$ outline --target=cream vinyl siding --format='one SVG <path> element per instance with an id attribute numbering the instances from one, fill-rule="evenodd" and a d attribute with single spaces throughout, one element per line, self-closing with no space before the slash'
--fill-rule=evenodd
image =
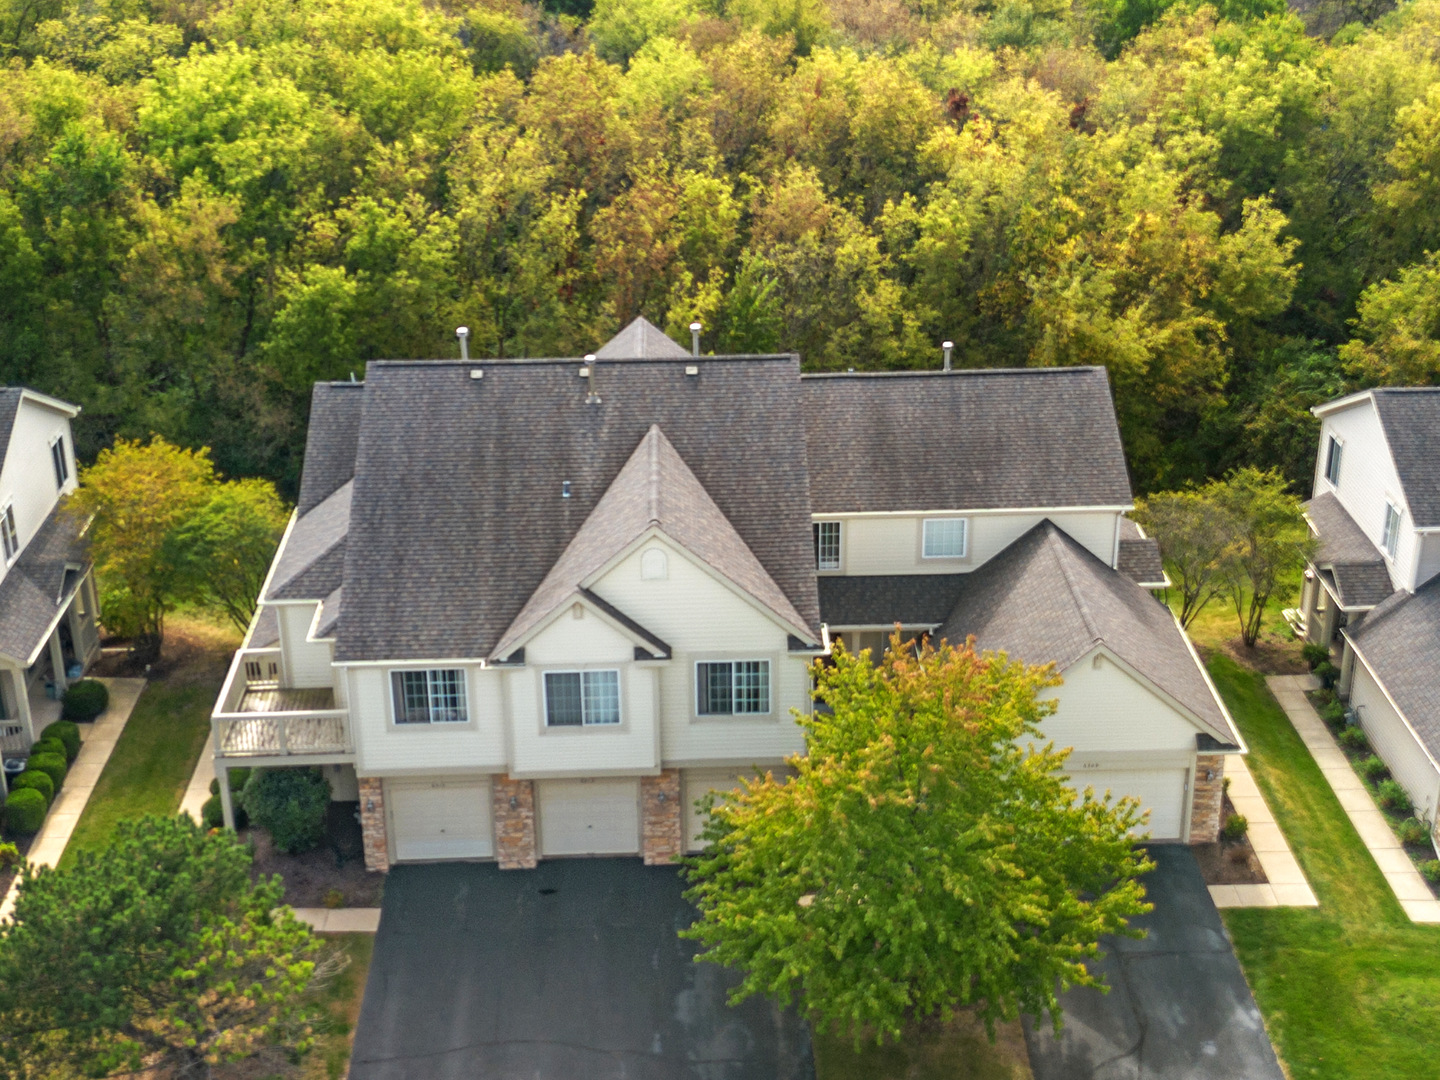
<path id="1" fill-rule="evenodd" d="M 1143 809 L 1150 812 L 1146 822 L 1132 830 L 1134 835 L 1148 834 L 1152 840 L 1179 840 L 1186 835 L 1186 813 L 1189 802 L 1189 770 L 1182 768 L 1077 771 L 1071 774 L 1069 782 L 1078 792 L 1093 786 L 1097 798 L 1104 798 L 1108 791 L 1116 800 L 1122 796 L 1138 797 Z"/>
<path id="2" fill-rule="evenodd" d="M 24 550 L 60 498 L 61 492 L 56 486 L 51 455 L 50 443 L 57 434 L 64 434 L 70 476 L 63 490 L 67 493 L 75 488 L 76 472 L 68 417 L 47 406 L 23 397 L 18 406 L 12 427 L 9 445 L 0 474 L 0 507 L 7 503 L 13 505 L 20 552 Z M 7 571 L 6 560 L 0 557 L 0 580 Z"/>
<path id="3" fill-rule="evenodd" d="M 638 853 L 640 848 L 639 784 L 636 779 L 598 779 L 546 780 L 537 782 L 536 790 L 539 845 L 541 856 L 586 855 L 625 855 Z"/>
<path id="4" fill-rule="evenodd" d="M 851 576 L 925 574 L 968 571 L 982 565 L 1035 525 L 1047 517 L 1108 565 L 1113 564 L 1117 512 L 1069 512 L 1058 510 L 1047 514 L 965 513 L 955 514 L 900 514 L 868 517 L 816 516 L 816 520 L 842 520 L 842 574 Z M 966 555 L 959 559 L 926 559 L 921 556 L 922 522 L 927 518 L 963 517 L 966 521 Z"/>
<path id="5" fill-rule="evenodd" d="M 1108 754 L 1127 753 L 1194 755 L 1198 729 L 1187 717 L 1103 654 L 1096 668 L 1093 652 L 1064 671 L 1062 686 L 1042 692 L 1041 697 L 1053 697 L 1057 702 L 1056 712 L 1042 722 L 1043 734 L 1058 747 L 1072 747 L 1076 756 L 1096 752 Z"/>
<path id="6" fill-rule="evenodd" d="M 1376 754 L 1389 766 L 1392 776 L 1405 788 L 1416 808 L 1426 820 L 1434 821 L 1440 800 L 1440 776 L 1421 745 L 1392 705 L 1367 667 L 1357 658 L 1355 663 L 1349 705 L 1359 710 L 1360 723 Z"/>
<path id="7" fill-rule="evenodd" d="M 1353 405 L 1323 418 L 1315 475 L 1315 494 L 1333 490 L 1340 502 L 1380 553 L 1384 556 L 1383 539 L 1387 502 L 1393 502 L 1402 512 L 1398 545 L 1395 559 L 1386 561 L 1396 586 L 1413 591 L 1419 554 L 1419 538 L 1408 510 L 1403 505 L 1403 493 L 1378 416 L 1371 401 L 1364 398 Z M 1339 486 L 1332 485 L 1324 477 L 1324 450 L 1332 433 L 1338 435 L 1344 445 Z"/>
<path id="8" fill-rule="evenodd" d="M 685 810 L 686 845 L 689 852 L 703 849 L 702 835 L 708 816 L 700 811 L 695 803 L 711 791 L 722 793 L 732 791 L 739 786 L 741 777 L 751 777 L 769 772 L 778 779 L 791 776 L 794 771 L 782 764 L 770 766 L 686 769 L 682 774 L 682 798 Z"/>
<path id="9" fill-rule="evenodd" d="M 332 666 L 333 643 L 329 641 L 311 642 L 306 639 L 316 613 L 318 603 L 288 603 L 275 605 L 279 626 L 285 685 L 296 688 L 316 688 L 333 686 L 334 677 Z"/>
<path id="10" fill-rule="evenodd" d="M 429 780 L 388 780 L 385 784 L 386 806 L 396 861 L 413 861 L 482 858 L 493 855 L 493 830 L 491 820 L 491 793 L 489 777 L 468 778 L 448 777 Z"/>
<path id="11" fill-rule="evenodd" d="M 460 667 L 467 672 L 466 688 L 469 719 L 465 724 L 428 724 L 394 725 L 392 720 L 390 667 L 357 667 L 345 669 L 348 686 L 350 723 L 357 754 L 357 770 L 361 776 L 395 776 L 403 773 L 504 771 L 507 761 L 501 674 L 498 670 L 446 663 L 446 667 Z M 397 663 L 397 668 L 418 666 Z"/>

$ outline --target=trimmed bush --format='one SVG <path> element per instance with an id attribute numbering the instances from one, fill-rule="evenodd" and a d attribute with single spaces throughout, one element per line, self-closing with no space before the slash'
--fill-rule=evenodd
<path id="1" fill-rule="evenodd" d="M 1333 688 L 1340 674 L 1339 669 L 1327 660 L 1317 665 L 1312 672 L 1320 679 L 1323 686 L 1327 689 Z"/>
<path id="2" fill-rule="evenodd" d="M 201 812 L 202 825 L 208 829 L 223 828 L 223 808 L 221 799 L 217 791 L 203 804 Z"/>
<path id="3" fill-rule="evenodd" d="M 1365 777 L 1377 783 L 1388 775 L 1388 767 L 1382 759 L 1372 754 L 1361 762 L 1360 768 Z"/>
<path id="4" fill-rule="evenodd" d="M 92 679 L 84 679 L 73 684 L 67 689 L 63 701 L 62 714 L 65 720 L 76 721 L 92 721 L 107 708 L 109 700 L 108 690 L 103 683 Z"/>
<path id="5" fill-rule="evenodd" d="M 277 849 L 286 854 L 297 854 L 318 847 L 325 835 L 325 818 L 331 794 L 329 782 L 315 769 L 278 768 L 254 770 L 239 798 L 253 824 L 268 831 Z"/>
<path id="6" fill-rule="evenodd" d="M 1424 822 L 1412 817 L 1403 820 L 1397 825 L 1396 830 L 1397 835 L 1403 844 L 1417 845 L 1424 844 L 1428 839 L 1429 831 Z"/>
<path id="7" fill-rule="evenodd" d="M 1231 842 L 1237 841 L 1244 837 L 1248 831 L 1248 820 L 1241 814 L 1230 814 L 1221 830 L 1221 836 L 1223 840 Z"/>
<path id="8" fill-rule="evenodd" d="M 41 792 L 32 788 L 26 788 L 11 792 L 6 801 L 4 809 L 7 827 L 15 833 L 28 835 L 38 832 L 44 821 L 48 806 L 44 796 Z"/>
<path id="9" fill-rule="evenodd" d="M 65 745 L 58 739 L 46 737 L 37 740 L 31 747 L 30 752 L 32 756 L 39 754 L 55 754 L 65 759 L 68 767 L 69 759 Z"/>
<path id="10" fill-rule="evenodd" d="M 56 788 L 50 776 L 46 773 L 40 770 L 28 768 L 11 782 L 11 790 L 19 790 L 28 788 L 40 791 L 45 796 L 47 807 L 53 801 Z"/>
<path id="11" fill-rule="evenodd" d="M 61 720 L 49 724 L 41 733 L 41 740 L 51 739 L 58 740 L 64 746 L 68 762 L 73 763 L 80 751 L 81 745 L 80 731 L 77 725 L 71 721 Z"/>
<path id="12" fill-rule="evenodd" d="M 1301 648 L 1301 655 L 1312 671 L 1320 664 L 1329 660 L 1329 649 L 1321 643 L 1307 642 Z"/>
<path id="13" fill-rule="evenodd" d="M 47 774 L 53 782 L 54 788 L 58 791 L 62 784 L 68 769 L 63 753 L 44 753 L 32 754 L 27 763 L 27 770 L 38 770 Z"/>
<path id="14" fill-rule="evenodd" d="M 1344 705 L 1338 701 L 1332 701 L 1322 707 L 1319 711 L 1321 717 L 1333 731 L 1338 731 L 1344 727 L 1345 710 Z"/>
<path id="15" fill-rule="evenodd" d="M 1338 740 L 1344 747 L 1357 751 L 1366 749 L 1368 745 L 1368 740 L 1363 729 L 1357 726 L 1348 726 L 1339 733 Z"/>
<path id="16" fill-rule="evenodd" d="M 1440 860 L 1431 859 L 1421 863 L 1419 868 L 1422 875 L 1429 881 L 1433 883 L 1440 883 Z"/>
<path id="17" fill-rule="evenodd" d="M 19 865 L 21 858 L 17 845 L 13 843 L 0 843 L 0 871 L 7 870 Z"/>
<path id="18" fill-rule="evenodd" d="M 1381 807 L 1400 813 L 1407 813 L 1413 808 L 1410 799 L 1404 788 L 1396 781 L 1392 779 L 1383 781 L 1378 785 L 1376 799 Z"/>

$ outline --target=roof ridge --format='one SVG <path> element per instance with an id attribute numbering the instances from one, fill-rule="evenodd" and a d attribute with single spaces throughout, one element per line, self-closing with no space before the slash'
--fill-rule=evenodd
<path id="1" fill-rule="evenodd" d="M 957 368 L 947 371 L 940 369 L 917 369 L 890 371 L 878 371 L 852 370 L 840 372 L 802 372 L 801 379 L 815 379 L 927 377 L 1061 374 L 1066 376 L 1081 373 L 1104 372 L 1105 368 L 1099 365 L 1063 365 L 1065 366 Z"/>
<path id="2" fill-rule="evenodd" d="M 1092 644 L 1103 643 L 1104 637 L 1100 632 L 1093 615 L 1075 579 L 1067 560 L 1063 557 L 1065 541 L 1062 531 L 1048 516 L 1042 524 L 1048 526 L 1047 533 L 1053 543 L 1059 545 L 1061 549 L 1051 552 L 1060 570 L 1087 631 L 1090 635 Z"/>
<path id="3" fill-rule="evenodd" d="M 663 436 L 658 424 L 652 424 L 646 437 L 650 444 L 649 449 L 649 510 L 648 519 L 651 526 L 659 526 L 660 522 L 659 492 L 660 484 L 660 440 Z"/>

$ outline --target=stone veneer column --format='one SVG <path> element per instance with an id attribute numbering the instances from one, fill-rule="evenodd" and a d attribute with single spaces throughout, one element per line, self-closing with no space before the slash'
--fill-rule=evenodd
<path id="1" fill-rule="evenodd" d="M 684 836 L 681 797 L 680 770 L 668 769 L 655 776 L 641 778 L 642 853 L 645 865 L 667 865 L 676 861 L 683 853 Z"/>
<path id="2" fill-rule="evenodd" d="M 537 865 L 538 857 L 536 838 L 534 783 L 528 780 L 514 780 L 503 774 L 493 778 L 493 813 L 498 864 L 501 869 L 531 869 Z"/>
<path id="3" fill-rule="evenodd" d="M 1189 840 L 1191 844 L 1208 843 L 1219 840 L 1223 795 L 1224 755 L 1197 755 L 1193 785 L 1191 822 Z M 1205 778 L 1208 771 L 1211 779 Z"/>
<path id="4" fill-rule="evenodd" d="M 388 844 L 384 807 L 383 779 L 376 777 L 365 777 L 358 780 L 364 856 L 367 870 L 384 873 L 389 869 Z"/>

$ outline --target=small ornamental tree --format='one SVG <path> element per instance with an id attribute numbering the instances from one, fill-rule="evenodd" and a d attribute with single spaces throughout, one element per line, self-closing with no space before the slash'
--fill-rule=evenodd
<path id="1" fill-rule="evenodd" d="M 1039 725 L 1055 706 L 1039 694 L 1059 683 L 1051 668 L 1031 667 L 966 647 L 901 647 L 897 636 L 878 667 L 836 646 L 833 667 L 817 667 L 816 698 L 829 708 L 798 718 L 807 735 L 807 755 L 791 759 L 797 775 L 786 784 L 768 776 L 745 784 L 729 801 L 712 807 L 705 854 L 690 860 L 687 871 L 700 917 L 684 934 L 703 943 L 699 959 L 728 965 L 745 974 L 731 1001 L 763 992 L 785 1005 L 795 1001 L 811 1019 L 861 1038 L 899 1039 L 908 1024 L 970 1006 L 987 1024 L 1048 1010 L 1059 1027 L 1058 987 L 1100 984 L 1083 965 L 1104 933 L 1138 936 L 1126 920 L 1149 910 L 1138 876 L 1151 867 L 1128 833 L 1141 819 L 1135 799 L 1104 803 L 1089 792 L 1078 798 L 1062 779 L 1066 754 L 1045 743 Z"/>
<path id="2" fill-rule="evenodd" d="M 1181 607 L 1178 616 L 1182 627 L 1187 627 L 1212 599 L 1224 593 L 1226 584 L 1222 562 L 1229 538 L 1226 518 L 1207 487 L 1158 493 L 1137 503 L 1134 517 L 1158 543 L 1165 566 L 1180 593 Z"/>
<path id="3" fill-rule="evenodd" d="M 11 924 L 0 925 L 0 1076 L 103 1075 L 140 1071 L 159 1076 L 207 1076 L 215 1064 L 304 1052 L 310 1039 L 299 1002 L 315 971 L 318 942 L 283 904 L 279 878 L 250 881 L 250 853 L 228 833 L 207 834 L 185 815 L 170 818 L 148 817 L 119 823 L 113 842 L 103 850 L 83 852 L 72 869 L 26 867 Z"/>
<path id="4" fill-rule="evenodd" d="M 1248 467 L 1231 471 L 1223 481 L 1212 483 L 1215 500 L 1228 520 L 1229 542 L 1223 564 L 1226 583 L 1240 623 L 1244 645 L 1254 647 L 1261 630 L 1268 601 L 1281 584 L 1299 574 L 1316 546 L 1304 517 L 1301 501 L 1287 490 L 1287 481 L 1277 472 Z"/>

